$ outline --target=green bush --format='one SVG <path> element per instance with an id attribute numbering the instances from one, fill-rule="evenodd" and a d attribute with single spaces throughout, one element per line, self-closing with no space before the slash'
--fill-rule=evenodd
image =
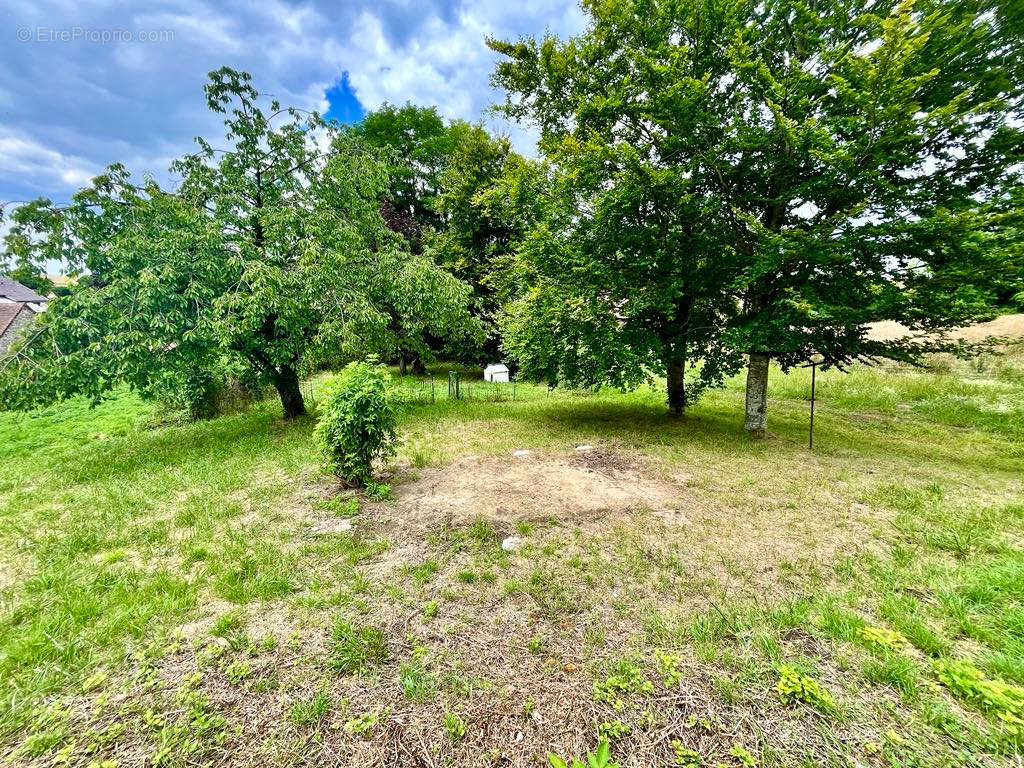
<path id="1" fill-rule="evenodd" d="M 321 416 L 314 434 L 329 469 L 350 484 L 364 485 L 371 481 L 372 464 L 375 459 L 388 457 L 393 453 L 396 436 L 396 419 L 394 405 L 390 390 L 390 375 L 383 366 L 361 362 L 349 364 L 338 377 L 329 382 Z"/>

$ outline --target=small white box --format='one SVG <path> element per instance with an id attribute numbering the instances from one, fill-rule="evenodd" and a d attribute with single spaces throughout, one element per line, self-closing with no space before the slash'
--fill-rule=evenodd
<path id="1" fill-rule="evenodd" d="M 484 380 L 490 382 L 509 382 L 509 371 L 508 367 L 502 364 L 490 364 L 484 370 Z"/>

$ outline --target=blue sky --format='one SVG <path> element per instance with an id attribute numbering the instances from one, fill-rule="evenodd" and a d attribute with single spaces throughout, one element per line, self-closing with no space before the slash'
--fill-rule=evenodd
<path id="1" fill-rule="evenodd" d="M 111 162 L 123 162 L 140 178 L 146 174 L 167 183 L 170 160 L 193 148 L 194 136 L 221 136 L 220 118 L 206 110 L 202 88 L 209 71 L 225 65 L 251 72 L 258 89 L 291 105 L 350 121 L 385 102 L 436 105 L 444 116 L 486 120 L 493 130 L 508 133 L 520 150 L 531 151 L 533 133 L 528 129 L 488 115 L 487 108 L 502 97 L 488 86 L 496 57 L 484 45 L 487 35 L 506 39 L 549 32 L 565 36 L 582 30 L 584 16 L 574 0 L 348 0 L 344 2 L 273 0 L 252 4 L 235 0 L 158 0 L 142 4 L 116 0 L 99 0 L 85 4 L 63 0 L 0 0 L 0 201 L 22 200 L 42 195 L 63 201 Z"/>
<path id="2" fill-rule="evenodd" d="M 351 84 L 348 72 L 343 72 L 340 80 L 325 91 L 325 95 L 328 107 L 323 113 L 325 118 L 334 119 L 342 123 L 351 124 L 359 121 L 366 112 L 366 108 L 361 104 L 355 91 Z"/>

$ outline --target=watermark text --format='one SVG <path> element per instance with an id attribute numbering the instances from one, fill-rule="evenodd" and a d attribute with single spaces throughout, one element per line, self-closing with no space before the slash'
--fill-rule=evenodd
<path id="1" fill-rule="evenodd" d="M 141 30 L 110 28 L 92 28 L 76 26 L 67 27 L 23 26 L 17 29 L 17 41 L 24 43 L 32 42 L 39 43 L 82 43 L 100 45 L 127 43 L 160 43 L 173 42 L 175 38 L 174 30 L 163 29 Z"/>

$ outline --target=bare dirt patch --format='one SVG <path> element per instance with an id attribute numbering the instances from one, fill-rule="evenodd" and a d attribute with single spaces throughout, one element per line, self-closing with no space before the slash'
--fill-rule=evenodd
<path id="1" fill-rule="evenodd" d="M 462 524 L 483 518 L 499 524 L 545 520 L 555 517 L 568 524 L 580 524 L 613 513 L 629 513 L 645 510 L 668 515 L 693 506 L 693 501 L 685 486 L 655 478 L 645 471 L 639 462 L 602 448 L 569 456 L 478 457 L 467 455 L 444 467 L 423 470 L 420 478 L 395 486 L 400 518 L 408 522 L 428 526 L 436 524 Z"/>

